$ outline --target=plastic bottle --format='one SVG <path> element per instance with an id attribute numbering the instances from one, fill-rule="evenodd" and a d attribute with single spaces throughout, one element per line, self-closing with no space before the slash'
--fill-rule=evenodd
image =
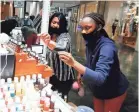
<path id="1" fill-rule="evenodd" d="M 9 109 L 12 108 L 12 107 L 14 103 L 13 99 L 11 98 L 9 98 L 8 101 L 7 106 Z"/>
<path id="2" fill-rule="evenodd" d="M 10 91 L 9 89 L 10 95 L 12 98 L 15 97 L 15 88 L 14 84 L 11 84 L 10 87 Z"/>
<path id="3" fill-rule="evenodd" d="M 5 79 L 1 79 L 0 82 L 0 91 L 3 92 L 3 87 L 5 83 Z"/>
<path id="4" fill-rule="evenodd" d="M 25 77 L 23 76 L 21 76 L 20 79 L 20 83 L 25 81 Z"/>
<path id="5" fill-rule="evenodd" d="M 50 89 L 48 89 L 46 93 L 47 97 L 49 97 L 51 99 L 52 94 L 52 90 Z"/>
<path id="6" fill-rule="evenodd" d="M 22 95 L 25 95 L 26 85 L 25 81 L 25 77 L 23 76 L 21 76 L 20 79 L 21 87 L 21 91 Z"/>
<path id="7" fill-rule="evenodd" d="M 67 95 L 64 96 L 64 101 L 67 102 Z"/>
<path id="8" fill-rule="evenodd" d="M 35 84 L 37 79 L 35 78 L 37 78 L 36 74 L 33 74 L 32 77 L 33 83 Z"/>
<path id="9" fill-rule="evenodd" d="M 39 90 L 42 90 L 45 84 L 45 80 L 44 79 L 40 79 Z"/>
<path id="10" fill-rule="evenodd" d="M 23 96 L 22 101 L 23 109 L 25 110 L 26 105 L 27 101 L 27 97 L 25 96 Z"/>
<path id="11" fill-rule="evenodd" d="M 9 85 L 5 84 L 3 86 L 3 96 L 5 99 L 5 96 L 8 91 L 8 86 Z"/>
<path id="12" fill-rule="evenodd" d="M 20 97 L 16 96 L 15 99 L 15 105 L 16 111 L 18 111 L 21 104 L 21 102 Z"/>
<path id="13" fill-rule="evenodd" d="M 0 109 L 1 111 L 6 108 L 5 100 L 3 99 L 1 100 L 0 101 Z"/>
<path id="14" fill-rule="evenodd" d="M 25 77 L 23 76 L 21 76 L 20 79 L 21 87 L 25 81 Z"/>
<path id="15" fill-rule="evenodd" d="M 18 83 L 18 77 L 14 77 L 14 84 L 16 88 L 16 84 Z"/>
<path id="16" fill-rule="evenodd" d="M 16 112 L 16 107 L 14 105 L 10 108 L 10 112 Z"/>
<path id="17" fill-rule="evenodd" d="M 26 77 L 26 82 L 30 81 L 31 77 L 32 76 L 28 75 Z"/>
<path id="18" fill-rule="evenodd" d="M 21 83 L 17 83 L 16 88 L 16 95 L 19 96 L 21 95 Z"/>
<path id="19" fill-rule="evenodd" d="M 59 105 L 56 103 L 55 102 L 54 108 L 54 112 L 60 112 Z"/>
<path id="20" fill-rule="evenodd" d="M 41 91 L 41 95 L 40 102 L 40 108 L 43 108 L 45 101 L 46 94 L 45 91 Z"/>
<path id="21" fill-rule="evenodd" d="M 5 103 L 7 106 L 8 100 L 11 96 L 10 97 L 10 92 L 8 90 L 5 94 Z"/>
<path id="22" fill-rule="evenodd" d="M 18 108 L 17 112 L 24 112 L 23 105 L 21 103 L 18 107 Z"/>
<path id="23" fill-rule="evenodd" d="M 27 86 L 26 82 L 25 84 L 24 82 L 21 87 L 21 94 L 24 96 L 26 96 Z"/>
<path id="24" fill-rule="evenodd" d="M 46 97 L 45 100 L 44 107 L 43 108 L 43 112 L 49 112 L 50 108 L 50 98 Z"/>
<path id="25" fill-rule="evenodd" d="M 52 95 L 51 97 L 50 106 L 50 110 L 53 112 L 54 110 L 54 108 L 56 96 Z"/>
<path id="26" fill-rule="evenodd" d="M 38 74 L 38 81 L 39 83 L 42 78 L 42 74 Z"/>
<path id="27" fill-rule="evenodd" d="M 8 90 L 10 89 L 10 85 L 12 82 L 12 78 L 8 78 L 7 80 Z"/>
<path id="28" fill-rule="evenodd" d="M 6 107 L 2 109 L 2 112 L 8 112 L 8 107 L 7 109 Z"/>

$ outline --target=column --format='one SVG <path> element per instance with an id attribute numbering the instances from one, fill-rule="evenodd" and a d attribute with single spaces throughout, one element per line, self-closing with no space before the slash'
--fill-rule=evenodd
<path id="1" fill-rule="evenodd" d="M 30 11 L 29 15 L 36 15 L 36 5 L 37 7 L 36 2 L 32 2 L 30 6 Z"/>
<path id="2" fill-rule="evenodd" d="M 35 17 L 40 11 L 40 3 L 38 1 L 37 6 L 36 14 Z"/>
<path id="3" fill-rule="evenodd" d="M 48 33 L 49 20 L 50 8 L 50 0 L 46 0 L 48 1 L 43 1 L 42 15 L 42 20 L 41 29 L 41 33 Z M 43 42 L 42 40 L 40 43 L 42 45 L 44 45 L 43 54 L 44 57 L 46 57 L 46 46 Z"/>
<path id="4" fill-rule="evenodd" d="M 24 8 L 19 8 L 20 12 L 19 10 L 19 16 L 20 18 L 24 18 Z"/>

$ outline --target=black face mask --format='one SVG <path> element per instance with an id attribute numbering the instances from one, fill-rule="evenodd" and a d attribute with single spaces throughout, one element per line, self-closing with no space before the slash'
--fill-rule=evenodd
<path id="1" fill-rule="evenodd" d="M 60 32 L 58 28 L 56 28 L 50 27 L 49 31 L 50 35 L 54 34 L 58 34 L 59 36 Z"/>
<path id="2" fill-rule="evenodd" d="M 86 43 L 87 44 L 91 44 L 97 41 L 98 37 L 97 34 L 97 30 L 94 30 L 94 31 L 88 34 L 83 34 L 82 32 L 82 35 Z"/>

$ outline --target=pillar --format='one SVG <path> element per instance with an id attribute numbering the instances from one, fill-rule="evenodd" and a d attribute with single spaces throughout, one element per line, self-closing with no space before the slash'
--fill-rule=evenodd
<path id="1" fill-rule="evenodd" d="M 30 10 L 29 15 L 36 15 L 36 6 L 37 6 L 36 2 L 32 2 L 30 6 Z"/>
<path id="2" fill-rule="evenodd" d="M 50 0 L 46 0 L 48 1 L 43 1 L 42 15 L 42 20 L 41 29 L 41 33 L 48 33 L 49 20 L 50 10 Z M 44 41 L 40 41 L 40 44 L 43 45 L 44 45 L 43 54 L 44 57 L 46 57 L 46 45 L 42 42 Z"/>

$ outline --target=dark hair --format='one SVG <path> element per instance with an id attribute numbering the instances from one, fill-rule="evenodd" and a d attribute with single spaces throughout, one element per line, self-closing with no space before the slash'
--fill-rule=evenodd
<path id="1" fill-rule="evenodd" d="M 25 15 L 29 15 L 28 11 L 27 13 L 26 11 Z"/>
<path id="2" fill-rule="evenodd" d="M 109 38 L 109 37 L 106 31 L 104 31 L 106 30 L 102 28 L 106 25 L 105 24 L 104 16 L 100 14 L 96 13 L 93 12 L 93 13 L 88 14 L 83 17 L 83 18 L 88 17 L 92 18 L 96 23 L 97 27 L 97 29 L 98 31 L 96 31 L 96 35 L 97 37 L 104 36 L 104 37 Z M 101 28 L 99 26 L 100 24 L 101 26 Z M 98 30 L 99 28 L 101 29 L 99 30 Z"/>
<path id="3" fill-rule="evenodd" d="M 1 32 L 5 33 L 10 36 L 10 32 L 16 27 L 18 26 L 18 22 L 14 19 L 10 19 L 8 20 L 2 21 L 1 24 Z"/>
<path id="4" fill-rule="evenodd" d="M 30 18 L 32 21 L 34 20 L 35 16 L 33 15 L 31 15 Z"/>
<path id="5" fill-rule="evenodd" d="M 62 13 L 56 12 L 58 13 L 54 13 L 50 18 L 49 23 L 49 34 L 50 32 L 50 26 L 52 21 L 54 17 L 58 17 L 59 19 L 59 31 L 60 35 L 62 33 L 67 33 L 68 32 L 67 29 L 67 21 L 63 13 Z"/>

